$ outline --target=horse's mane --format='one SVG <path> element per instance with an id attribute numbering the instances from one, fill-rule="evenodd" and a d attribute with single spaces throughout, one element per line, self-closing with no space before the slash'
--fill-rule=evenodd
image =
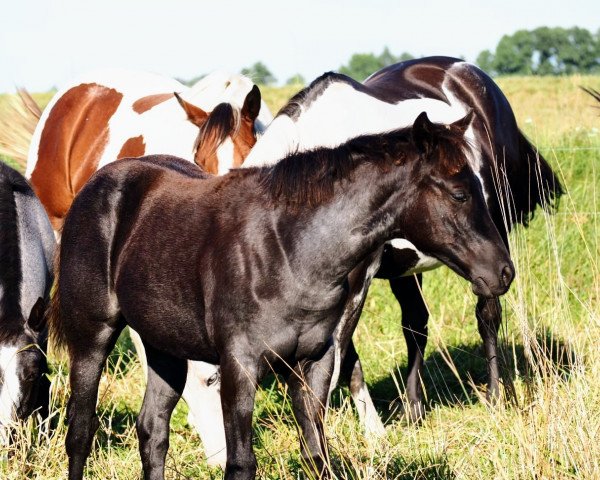
<path id="1" fill-rule="evenodd" d="M 360 83 L 345 75 L 333 72 L 326 72 L 314 80 L 306 87 L 294 95 L 278 112 L 277 116 L 284 115 L 296 120 L 300 115 L 302 108 L 307 108 L 313 102 L 331 85 L 335 83 L 344 83 L 359 91 L 365 90 L 367 88 Z"/>
<path id="2" fill-rule="evenodd" d="M 4 163 L 0 162 L 0 278 L 0 288 L 2 292 L 0 299 L 0 314 L 2 318 L 2 324 L 0 330 L 0 342 L 5 342 L 23 329 L 22 320 L 20 287 L 22 282 L 21 261 L 21 255 L 19 241 L 19 230 L 16 201 L 13 192 L 18 192 L 28 195 L 33 195 L 33 191 L 22 175 Z"/>
<path id="3" fill-rule="evenodd" d="M 272 166 L 260 168 L 242 169 L 248 171 L 259 171 L 261 187 L 274 202 L 284 202 L 292 208 L 304 205 L 315 206 L 325 203 L 333 197 L 335 184 L 344 180 L 350 180 L 357 167 L 366 162 L 374 165 L 383 172 L 395 165 L 403 163 L 411 152 L 418 154 L 412 139 L 412 126 L 389 132 L 357 137 L 335 148 L 320 148 L 310 151 L 292 153 Z M 450 172 L 456 171 L 466 165 L 466 158 L 462 155 L 448 155 L 446 150 L 458 147 L 450 141 L 442 142 L 441 135 L 439 144 L 443 165 Z"/>
<path id="4" fill-rule="evenodd" d="M 201 128 L 195 144 L 194 149 L 200 162 L 214 154 L 218 148 L 228 136 L 235 136 L 240 128 L 241 116 L 241 112 L 239 108 L 235 107 L 228 103 L 219 103 L 210 114 L 206 122 Z"/>

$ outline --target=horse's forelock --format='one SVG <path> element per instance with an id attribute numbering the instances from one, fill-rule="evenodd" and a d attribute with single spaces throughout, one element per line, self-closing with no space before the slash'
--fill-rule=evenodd
<path id="1" fill-rule="evenodd" d="M 194 147 L 196 161 L 201 164 L 211 157 L 216 154 L 218 147 L 224 142 L 227 137 L 234 137 L 239 130 L 241 121 L 241 113 L 239 108 L 235 107 L 228 103 L 221 103 L 210 113 L 206 122 L 201 128 Z"/>

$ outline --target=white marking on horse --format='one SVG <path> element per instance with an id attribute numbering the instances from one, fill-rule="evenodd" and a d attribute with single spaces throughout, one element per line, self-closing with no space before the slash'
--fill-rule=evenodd
<path id="1" fill-rule="evenodd" d="M 18 360 L 17 356 L 18 350 L 18 346 L 0 346 L 0 369 L 3 381 L 0 387 L 0 445 L 6 445 L 8 441 L 8 430 L 10 426 L 16 418 L 16 409 L 20 402 L 21 398 L 21 393 L 20 384 L 17 373 L 18 371 Z"/>
<path id="2" fill-rule="evenodd" d="M 364 425 L 367 437 L 381 437 L 385 435 L 385 428 L 371 398 L 371 397 L 365 384 L 363 383 L 358 392 L 354 395 L 353 393 L 353 398 L 357 411 L 359 417 L 360 423 Z"/>
<path id="3" fill-rule="evenodd" d="M 243 166 L 262 166 L 274 164 L 288 153 L 296 151 L 305 151 L 320 147 L 334 147 L 344 143 L 350 139 L 361 135 L 379 133 L 410 126 L 421 112 L 426 111 L 432 121 L 442 123 L 451 123 L 463 117 L 466 110 L 459 104 L 448 104 L 439 100 L 427 98 L 411 99 L 392 104 L 380 100 L 356 89 L 344 82 L 333 82 L 307 107 L 301 106 L 301 113 L 296 121 L 286 116 L 279 116 L 274 120 L 261 138 L 257 142 Z"/>
<path id="4" fill-rule="evenodd" d="M 232 140 L 229 135 L 219 146 L 217 149 L 218 167 L 218 175 L 222 175 L 228 173 L 231 168 L 233 168 L 234 152 L 234 145 Z"/>
<path id="5" fill-rule="evenodd" d="M 219 367 L 202 362 L 189 361 L 188 366 L 188 374 L 184 394 L 189 408 L 188 423 L 194 427 L 202 439 L 207 459 L 209 465 L 225 467 L 226 461 L 226 446 L 224 426 L 220 395 L 220 371 Z M 214 380 L 216 375 L 217 380 L 208 385 L 209 381 Z"/>
<path id="6" fill-rule="evenodd" d="M 416 248 L 416 246 L 406 239 L 393 239 L 389 244 L 395 249 L 401 250 L 408 249 L 414 252 L 418 257 L 418 261 L 416 265 L 403 274 L 403 276 L 407 276 L 437 268 L 443 264 L 440 261 L 423 253 Z"/>

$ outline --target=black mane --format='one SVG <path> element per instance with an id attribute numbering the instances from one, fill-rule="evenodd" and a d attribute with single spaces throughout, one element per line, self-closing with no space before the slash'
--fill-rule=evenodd
<path id="1" fill-rule="evenodd" d="M 287 116 L 295 120 L 301 115 L 302 107 L 306 108 L 310 106 L 315 100 L 319 98 L 328 87 L 335 83 L 343 83 L 350 86 L 355 90 L 365 93 L 387 103 L 394 103 L 383 97 L 368 87 L 343 74 L 332 72 L 326 72 L 314 80 L 306 87 L 292 97 L 285 106 L 280 109 L 276 116 Z"/>
<path id="2" fill-rule="evenodd" d="M 22 281 L 20 244 L 19 239 L 19 228 L 16 203 L 14 193 L 19 192 L 26 195 L 34 195 L 31 188 L 23 176 L 4 163 L 0 161 L 0 287 L 2 291 L 2 296 L 0 300 L 0 312 L 2 324 L 0 330 L 0 341 L 13 334 L 18 330 L 22 329 L 22 314 L 20 304 L 21 297 L 20 288 Z"/>
<path id="3" fill-rule="evenodd" d="M 357 137 L 335 148 L 320 148 L 309 151 L 292 153 L 273 166 L 253 169 L 244 169 L 259 171 L 261 186 L 274 202 L 284 201 L 288 205 L 294 207 L 302 205 L 316 206 L 327 201 L 333 196 L 335 183 L 345 179 L 350 179 L 357 166 L 365 162 L 371 163 L 384 170 L 395 162 L 401 161 L 408 147 L 412 144 L 410 127 L 390 132 Z"/>

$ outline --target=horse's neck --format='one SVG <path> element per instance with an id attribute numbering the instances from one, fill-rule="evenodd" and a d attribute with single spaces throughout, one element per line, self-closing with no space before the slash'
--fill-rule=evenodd
<path id="1" fill-rule="evenodd" d="M 426 111 L 433 122 L 451 123 L 465 115 L 465 108 L 457 102 L 451 104 L 428 98 L 410 99 L 395 103 L 390 103 L 380 100 L 345 83 L 333 83 L 320 96 L 307 106 L 301 106 L 296 119 L 283 115 L 278 115 L 257 142 L 244 162 L 244 166 L 259 166 L 272 165 L 289 153 L 297 151 L 306 151 L 320 147 L 335 147 L 357 136 L 388 131 L 411 125 L 421 112 Z"/>
<path id="2" fill-rule="evenodd" d="M 334 196 L 331 200 L 313 208 L 295 218 L 288 228 L 286 237 L 295 239 L 288 258 L 290 267 L 298 278 L 310 279 L 313 287 L 326 288 L 339 285 L 364 257 L 389 240 L 401 216 L 401 208 L 392 200 L 398 188 L 398 182 L 386 182 L 382 173 L 377 171 L 377 167 L 371 165 L 354 173 L 352 181 L 343 180 L 343 187 L 337 184 Z"/>

